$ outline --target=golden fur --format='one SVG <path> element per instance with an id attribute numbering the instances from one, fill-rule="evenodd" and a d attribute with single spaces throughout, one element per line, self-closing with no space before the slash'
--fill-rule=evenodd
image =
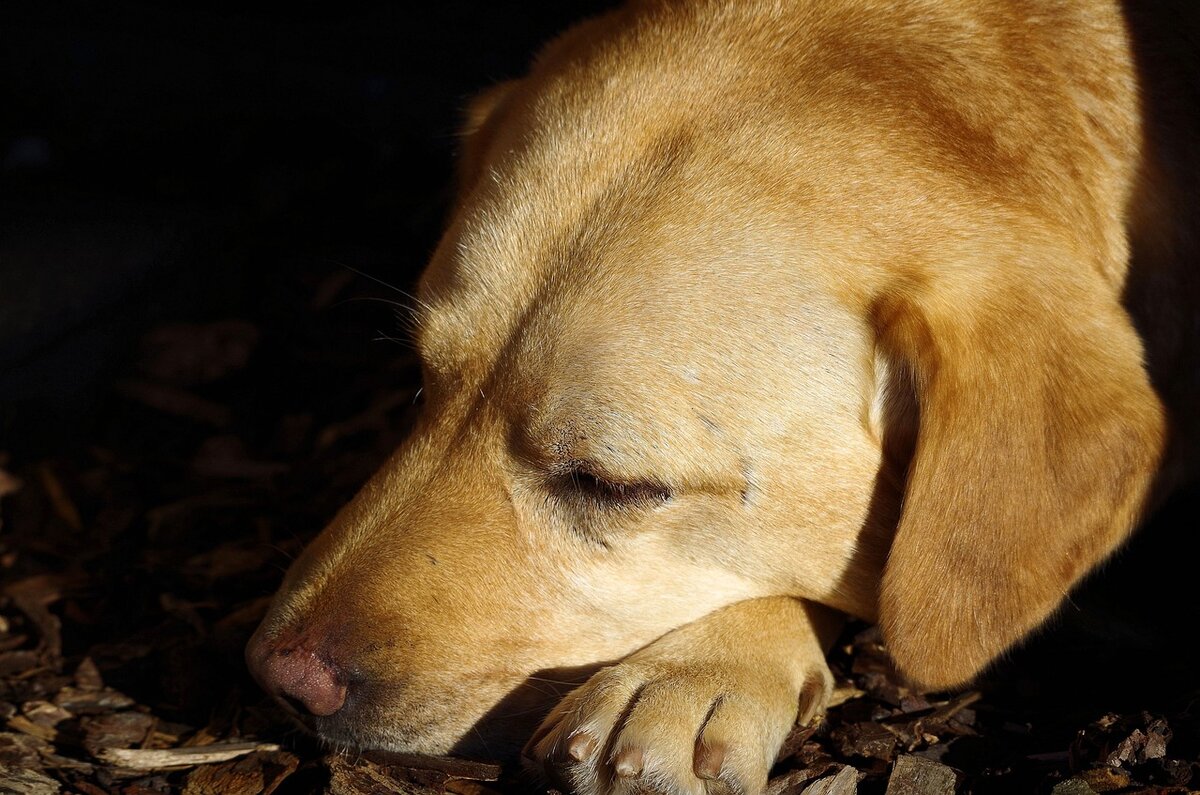
<path id="1" fill-rule="evenodd" d="M 469 111 L 458 204 L 420 286 L 419 342 L 427 401 L 414 434 L 291 569 L 255 643 L 300 626 L 355 676 L 345 708 L 312 724 L 336 743 L 424 752 L 495 752 L 515 747 L 567 684 L 588 679 L 546 718 L 525 753 L 546 774 L 577 792 L 759 790 L 788 727 L 822 708 L 831 680 L 822 655 L 843 613 L 878 621 L 900 670 L 930 688 L 960 686 L 1047 618 L 1077 581 L 1121 544 L 1156 498 L 1195 469 L 1197 235 L 1184 225 L 1197 203 L 1194 10 L 1163 3 L 1175 40 L 1108 0 L 796 0 L 637 2 L 574 28 L 547 48 L 526 78 L 490 89 Z"/>

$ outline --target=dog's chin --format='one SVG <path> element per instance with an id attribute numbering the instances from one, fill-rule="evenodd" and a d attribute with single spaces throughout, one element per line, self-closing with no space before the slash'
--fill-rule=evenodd
<path id="1" fill-rule="evenodd" d="M 374 751 L 419 756 L 448 756 L 507 763 L 516 762 L 521 745 L 527 735 L 505 730 L 498 731 L 491 727 L 470 728 L 464 732 L 424 730 L 406 726 L 375 726 L 363 727 L 351 725 L 347 722 L 322 719 L 320 728 L 305 722 L 304 729 L 314 735 L 325 747 L 339 751 L 369 752 Z"/>
<path id="2" fill-rule="evenodd" d="M 323 745 L 336 750 L 365 751 L 379 751 L 404 754 L 438 756 L 451 753 L 462 735 L 453 731 L 443 731 L 435 726 L 417 726 L 385 723 L 377 721 L 362 721 L 351 718 L 329 717 L 297 719 L 306 732 L 314 735 Z"/>
<path id="3" fill-rule="evenodd" d="M 281 704 L 296 724 L 327 747 L 339 751 L 378 751 L 411 755 L 440 756 L 449 755 L 466 758 L 503 762 L 515 761 L 523 744 L 552 706 L 553 701 L 525 707 L 513 714 L 506 708 L 497 716 L 497 707 L 511 703 L 505 700 L 476 717 L 469 717 L 478 710 L 453 710 L 432 696 L 427 703 L 416 705 L 394 702 L 350 699 L 342 711 L 329 716 L 302 715 L 285 703 Z"/>

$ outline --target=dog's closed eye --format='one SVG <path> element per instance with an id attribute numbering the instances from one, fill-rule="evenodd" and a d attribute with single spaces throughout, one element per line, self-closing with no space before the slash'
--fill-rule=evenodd
<path id="1" fill-rule="evenodd" d="M 661 483 L 646 479 L 619 480 L 598 474 L 597 468 L 586 462 L 572 461 L 558 474 L 555 492 L 563 499 L 578 505 L 606 510 L 647 508 L 670 501 L 673 496 L 671 489 Z"/>

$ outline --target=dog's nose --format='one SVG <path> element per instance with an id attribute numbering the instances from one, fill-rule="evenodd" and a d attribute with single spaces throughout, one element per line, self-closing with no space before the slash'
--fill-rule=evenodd
<path id="1" fill-rule="evenodd" d="M 251 672 L 264 690 L 315 716 L 329 716 L 339 711 L 344 705 L 347 694 L 346 680 L 339 668 L 319 646 L 299 637 L 286 637 L 269 640 L 260 630 L 251 640 L 246 649 L 246 659 Z"/>

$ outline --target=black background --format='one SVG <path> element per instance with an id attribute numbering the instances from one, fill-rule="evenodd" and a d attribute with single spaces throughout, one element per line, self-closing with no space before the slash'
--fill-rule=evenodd
<path id="1" fill-rule="evenodd" d="M 595 0 L 504 3 L 464 0 L 431 3 L 343 2 L 257 8 L 254 3 L 4 0 L 0 10 L 0 448 L 20 457 L 53 453 L 88 429 L 107 393 L 105 382 L 127 364 L 139 332 L 155 322 L 235 316 L 260 321 L 295 283 L 338 262 L 402 287 L 412 282 L 436 240 L 445 210 L 461 107 L 474 92 L 522 72 L 541 45 L 571 22 L 612 4 Z M 378 307 L 358 306 L 366 324 L 390 324 Z M 350 292 L 371 293 L 365 280 Z"/>

